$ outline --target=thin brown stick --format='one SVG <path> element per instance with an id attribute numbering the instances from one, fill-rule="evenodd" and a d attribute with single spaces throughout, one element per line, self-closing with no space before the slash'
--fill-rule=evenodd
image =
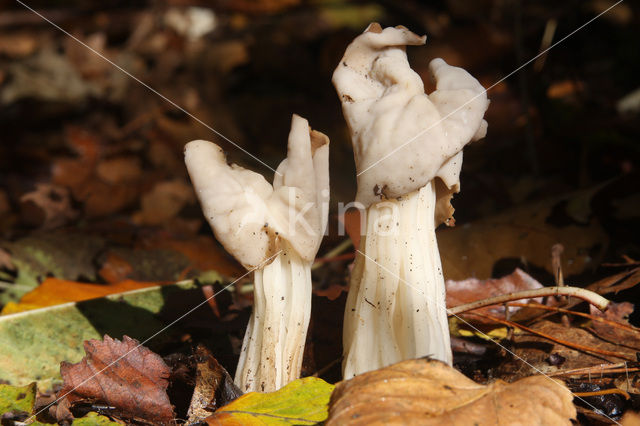
<path id="1" fill-rule="evenodd" d="M 583 317 L 612 326 L 618 328 L 633 332 L 637 332 L 640 333 L 640 329 L 632 326 L 589 314 L 570 310 L 558 307 L 542 305 L 535 303 L 523 303 L 515 302 L 510 304 L 510 306 L 519 307 L 527 307 L 536 309 L 551 310 L 559 312 Z"/>
<path id="2" fill-rule="evenodd" d="M 598 391 L 588 392 L 573 392 L 573 395 L 579 397 L 583 397 L 596 396 L 610 394 L 618 394 L 622 395 L 625 399 L 630 400 L 630 395 L 626 391 L 615 388 L 607 389 Z"/>
<path id="3" fill-rule="evenodd" d="M 318 377 L 323 374 L 331 368 L 337 364 L 342 361 L 343 357 L 341 355 L 340 357 L 332 361 L 328 364 L 315 372 L 312 376 L 313 377 Z"/>
<path id="4" fill-rule="evenodd" d="M 549 376 L 581 376 L 595 374 L 615 374 L 640 371 L 640 368 L 637 367 L 631 368 L 618 367 L 614 368 L 601 368 L 598 366 L 589 367 L 576 369 L 566 370 L 562 370 L 546 374 Z M 626 363 L 618 363 L 623 366 Z M 613 365 L 619 365 L 617 364 L 610 364 Z"/>
<path id="5" fill-rule="evenodd" d="M 449 316 L 454 315 L 488 306 L 522 299 L 549 296 L 570 296 L 582 299 L 597 307 L 597 308 L 604 311 L 610 302 L 605 298 L 594 292 L 582 288 L 565 286 L 563 287 L 546 287 L 539 289 L 510 293 L 465 304 L 454 307 L 447 310 Z"/>
<path id="6" fill-rule="evenodd" d="M 622 355 L 616 352 L 586 346 L 563 340 L 535 330 L 517 323 L 505 320 L 489 315 L 474 313 L 469 313 L 469 315 L 473 315 L 485 318 L 508 326 L 515 327 L 527 332 L 550 340 L 559 344 L 585 352 L 589 352 L 618 358 L 630 361 L 635 361 L 635 359 Z"/>

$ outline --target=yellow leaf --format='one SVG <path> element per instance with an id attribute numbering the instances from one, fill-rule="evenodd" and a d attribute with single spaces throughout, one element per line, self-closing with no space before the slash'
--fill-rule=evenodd
<path id="1" fill-rule="evenodd" d="M 278 391 L 270 393 L 263 393 L 253 392 L 246 394 L 229 404 L 216 411 L 213 415 L 203 420 L 210 425 L 223 425 L 227 426 L 244 425 L 312 425 L 326 420 L 329 398 L 334 386 L 318 378 L 312 377 L 307 377 L 292 382 Z"/>

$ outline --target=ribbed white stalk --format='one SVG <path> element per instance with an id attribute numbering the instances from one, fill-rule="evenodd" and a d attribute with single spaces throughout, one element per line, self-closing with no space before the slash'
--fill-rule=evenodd
<path id="1" fill-rule="evenodd" d="M 286 250 L 275 257 L 273 261 L 262 269 L 254 271 L 254 308 L 245 335 L 234 382 L 245 392 L 255 391 L 264 392 L 274 391 L 294 380 L 299 378 L 311 308 L 311 263 L 305 261 L 293 250 Z"/>
<path id="2" fill-rule="evenodd" d="M 365 213 L 366 234 L 361 241 L 360 250 L 365 254 L 357 253 L 345 311 L 343 342 L 344 347 L 343 378 L 348 379 L 358 374 L 380 368 L 399 361 L 427 355 L 451 364 L 452 358 L 446 309 L 445 286 L 435 232 L 434 219 L 436 200 L 433 184 L 429 185 L 397 199 L 387 200 L 370 206 Z"/>

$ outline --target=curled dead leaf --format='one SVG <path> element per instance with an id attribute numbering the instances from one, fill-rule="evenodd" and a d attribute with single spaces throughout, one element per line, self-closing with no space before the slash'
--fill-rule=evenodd
<path id="1" fill-rule="evenodd" d="M 516 268 L 514 272 L 498 279 L 492 279 L 482 280 L 475 278 L 470 278 L 460 281 L 446 280 L 446 297 L 447 307 L 449 308 L 468 303 L 510 293 L 528 290 L 538 289 L 544 287 L 537 280 L 518 268 Z M 505 309 L 504 305 L 492 305 L 473 311 L 476 313 L 488 314 L 502 318 L 505 318 Z M 467 317 L 475 322 L 488 323 L 492 321 L 483 319 L 479 317 Z M 532 301 L 542 302 L 542 298 L 536 298 L 534 299 L 523 299 L 519 302 L 526 303 Z M 515 307 L 509 307 L 511 315 L 521 308 Z"/>
<path id="2" fill-rule="evenodd" d="M 60 370 L 64 383 L 57 396 L 62 398 L 60 407 L 72 407 L 76 404 L 84 402 L 101 403 L 115 408 L 111 415 L 124 419 L 142 419 L 158 424 L 170 424 L 174 418 L 173 408 L 166 393 L 170 369 L 164 362 L 161 357 L 140 344 L 134 339 L 124 336 L 122 342 L 105 335 L 103 341 L 95 340 L 84 341 L 86 355 L 80 362 L 73 364 L 61 362 Z M 69 412 L 63 413 L 59 409 L 58 418 L 69 418 Z"/>
<path id="3" fill-rule="evenodd" d="M 617 303 L 611 302 L 606 311 L 602 312 L 590 304 L 590 314 L 598 318 L 602 318 L 605 322 L 593 321 L 593 328 L 599 337 L 610 342 L 618 343 L 630 348 L 640 351 L 640 328 L 631 326 L 628 321 L 628 317 L 634 310 L 634 304 L 627 302 Z M 621 324 L 621 326 L 617 327 L 609 321 Z"/>
<path id="4" fill-rule="evenodd" d="M 205 346 L 199 345 L 196 349 L 196 380 L 195 387 L 188 412 L 189 419 L 188 423 L 196 422 L 207 417 L 218 408 L 226 405 L 239 397 L 243 394 L 238 387 L 233 383 L 233 380 L 227 371 L 222 367 Z"/>
<path id="5" fill-rule="evenodd" d="M 576 410 L 572 402 L 572 395 L 562 382 L 541 376 L 531 376 L 513 383 L 508 383 L 498 380 L 486 386 L 476 383 L 459 372 L 440 361 L 428 359 L 415 359 L 401 362 L 382 369 L 366 373 L 338 384 L 331 397 L 327 425 L 367 425 L 390 424 L 417 425 L 469 425 L 520 424 L 524 421 L 528 424 L 571 424 L 570 419 L 576 418 Z"/>

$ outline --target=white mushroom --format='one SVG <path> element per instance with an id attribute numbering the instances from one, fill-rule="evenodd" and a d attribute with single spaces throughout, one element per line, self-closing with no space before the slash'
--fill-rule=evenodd
<path id="1" fill-rule="evenodd" d="M 271 185 L 259 174 L 235 165 L 228 165 L 222 150 L 215 144 L 200 140 L 188 143 L 185 148 L 185 161 L 203 211 L 217 238 L 232 255 L 249 270 L 254 269 L 254 307 L 245 336 L 235 379 L 236 384 L 244 391 L 274 391 L 299 377 L 311 307 L 311 266 L 318 249 L 327 224 L 329 189 L 328 160 L 328 139 L 324 134 L 310 129 L 307 120 L 293 114 L 289 137 L 287 158 L 281 162 Z"/>
<path id="2" fill-rule="evenodd" d="M 345 315 L 343 372 L 344 379 L 406 359 L 428 355 L 448 363 L 452 361 L 445 302 L 445 289 L 435 230 L 440 223 L 451 224 L 453 209 L 449 202 L 453 193 L 458 192 L 463 145 L 485 136 L 487 126 L 482 117 L 488 106 L 485 89 L 463 69 L 449 66 L 441 59 L 431 60 L 430 69 L 436 82 L 436 90 L 427 96 L 420 76 L 411 69 L 405 51 L 405 45 L 422 45 L 427 40 L 402 27 L 383 29 L 374 22 L 350 44 L 333 75 L 333 83 L 342 102 L 343 112 L 351 134 L 358 177 L 357 201 L 365 206 L 366 235 L 362 239 L 351 280 Z"/>

